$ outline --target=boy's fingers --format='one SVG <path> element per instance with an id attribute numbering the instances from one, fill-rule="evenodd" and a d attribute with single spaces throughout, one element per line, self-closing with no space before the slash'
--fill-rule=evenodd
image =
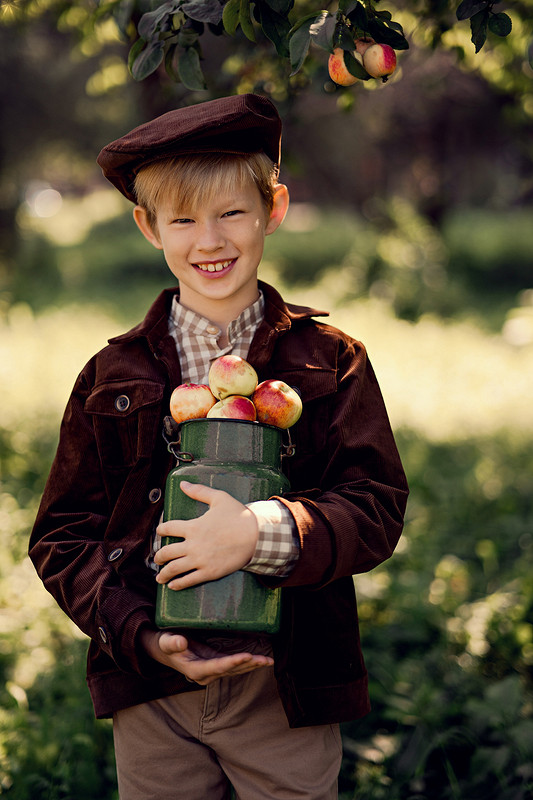
<path id="1" fill-rule="evenodd" d="M 158 641 L 159 648 L 165 653 L 169 655 L 173 653 L 179 653 L 188 649 L 188 641 L 184 636 L 177 634 L 172 634 L 168 632 L 162 632 Z"/>
<path id="2" fill-rule="evenodd" d="M 215 500 L 216 496 L 222 493 L 221 491 L 202 484 L 191 483 L 187 481 L 180 481 L 180 488 L 188 497 L 210 505 Z"/>

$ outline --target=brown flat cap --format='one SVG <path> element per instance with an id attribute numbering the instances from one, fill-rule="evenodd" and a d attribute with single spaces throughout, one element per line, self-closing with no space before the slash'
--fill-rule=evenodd
<path id="1" fill-rule="evenodd" d="M 246 153 L 264 151 L 277 166 L 280 158 L 281 121 L 275 106 L 265 97 L 252 94 L 246 94 L 222 98 L 170 111 L 140 126 L 103 148 L 97 159 L 105 177 L 131 201 L 136 202 L 133 187 L 135 177 L 139 169 L 151 162 L 169 157 L 209 152 Z"/>

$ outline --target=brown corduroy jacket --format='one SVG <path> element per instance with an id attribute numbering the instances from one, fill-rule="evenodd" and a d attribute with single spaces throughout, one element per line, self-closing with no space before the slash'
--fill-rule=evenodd
<path id="1" fill-rule="evenodd" d="M 300 389 L 304 412 L 291 431 L 296 455 L 283 460 L 292 491 L 281 498 L 295 518 L 301 544 L 300 558 L 288 579 L 265 579 L 265 584 L 282 586 L 282 629 L 274 638 L 275 667 L 280 693 L 291 727 L 356 719 L 369 711 L 367 677 L 360 645 L 352 575 L 370 570 L 391 555 L 401 533 L 408 489 L 378 385 L 363 345 L 336 329 L 312 318 L 324 312 L 286 304 L 274 289 L 261 283 L 265 298 L 265 317 L 252 342 L 248 357 L 262 380 L 274 376 Z M 30 555 L 43 582 L 65 612 L 91 638 L 87 678 L 97 716 L 172 693 L 199 689 L 179 674 L 151 660 L 138 644 L 141 629 L 154 626 L 155 575 L 145 562 L 162 508 L 165 479 L 174 464 L 162 435 L 163 418 L 168 414 L 170 391 L 182 381 L 175 344 L 168 332 L 168 315 L 175 288 L 160 294 L 141 324 L 113 340 L 84 367 L 76 383 L 62 422 L 60 441 L 30 541 Z"/>

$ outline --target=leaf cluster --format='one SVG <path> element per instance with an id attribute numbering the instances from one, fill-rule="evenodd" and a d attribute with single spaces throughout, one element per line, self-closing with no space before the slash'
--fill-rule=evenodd
<path id="1" fill-rule="evenodd" d="M 163 64 L 172 80 L 181 81 L 190 91 L 207 89 L 202 67 L 201 37 L 207 30 L 216 35 L 242 36 L 252 44 L 262 39 L 273 45 L 277 58 L 290 64 L 290 75 L 293 76 L 301 70 L 308 56 L 311 44 L 330 52 L 337 48 L 344 50 L 347 69 L 359 79 L 366 80 L 370 77 L 360 62 L 353 56 L 356 41 L 361 38 L 369 38 L 398 50 L 406 50 L 409 45 L 400 23 L 394 20 L 391 12 L 371 0 L 342 0 L 327 4 L 328 8 L 312 10 L 298 18 L 298 8 L 293 0 L 169 0 L 165 2 L 152 2 L 149 9 L 140 15 L 136 27 L 137 37 L 129 53 L 129 68 L 135 80 L 143 80 Z M 470 20 L 473 43 L 477 53 L 483 47 L 489 31 L 503 38 L 511 32 L 512 22 L 506 13 L 493 11 L 494 0 L 461 0 L 456 13 L 457 21 Z M 120 28 L 125 31 L 134 19 L 134 11 L 137 5 L 129 0 L 120 0 L 109 7 Z"/>
<path id="2" fill-rule="evenodd" d="M 511 33 L 512 27 L 512 20 L 505 12 L 495 12 L 492 7 L 496 4 L 491 0 L 462 0 L 457 10 L 456 15 L 459 21 L 469 19 L 471 30 L 471 40 L 475 47 L 475 52 L 478 53 L 484 45 L 489 31 L 500 37 L 506 37 Z"/>

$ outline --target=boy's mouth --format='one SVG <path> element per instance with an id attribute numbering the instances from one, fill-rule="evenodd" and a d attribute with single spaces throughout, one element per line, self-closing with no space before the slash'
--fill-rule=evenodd
<path id="1" fill-rule="evenodd" d="M 234 264 L 236 259 L 229 259 L 224 261 L 208 262 L 197 263 L 193 265 L 202 272 L 209 273 L 219 273 L 227 269 Z"/>

